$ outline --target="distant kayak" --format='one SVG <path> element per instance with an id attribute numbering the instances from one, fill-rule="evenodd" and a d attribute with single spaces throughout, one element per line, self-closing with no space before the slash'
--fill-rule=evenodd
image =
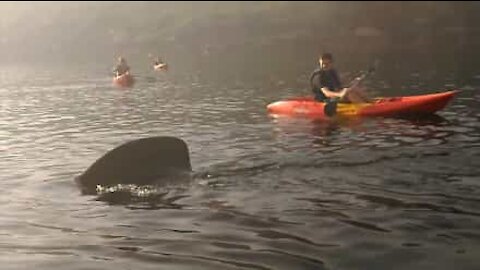
<path id="1" fill-rule="evenodd" d="M 132 75 L 129 74 L 131 73 L 126 73 L 119 76 L 114 77 L 113 79 L 113 83 L 115 86 L 122 87 L 132 87 L 135 81 Z"/>
<path id="2" fill-rule="evenodd" d="M 168 67 L 166 63 L 160 63 L 162 64 L 154 65 L 154 70 L 167 70 Z"/>
<path id="3" fill-rule="evenodd" d="M 392 116 L 408 114 L 432 114 L 444 108 L 447 104 L 454 96 L 457 91 L 448 91 L 446 92 L 422 95 L 398 97 L 383 97 L 374 99 L 372 103 L 360 103 L 356 104 L 346 103 L 338 103 L 336 110 L 336 116 L 343 117 L 364 117 L 387 116 Z M 325 107 L 326 103 L 316 101 L 311 97 L 299 97 L 272 103 L 267 105 L 267 109 L 270 114 L 275 115 L 304 116 L 318 118 L 329 118 L 325 113 Z"/>

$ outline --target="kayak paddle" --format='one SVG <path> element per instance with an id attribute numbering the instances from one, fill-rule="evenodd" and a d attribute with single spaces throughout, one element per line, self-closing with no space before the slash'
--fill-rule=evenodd
<path id="1" fill-rule="evenodd" d="M 375 72 L 379 62 L 377 59 L 371 67 L 367 70 L 367 72 L 358 77 L 354 79 L 349 83 L 350 87 L 348 88 L 352 88 L 356 87 L 369 76 Z M 324 111 L 325 115 L 332 117 L 336 114 L 337 110 L 337 107 L 339 99 L 337 98 L 328 98 L 325 102 Z"/>

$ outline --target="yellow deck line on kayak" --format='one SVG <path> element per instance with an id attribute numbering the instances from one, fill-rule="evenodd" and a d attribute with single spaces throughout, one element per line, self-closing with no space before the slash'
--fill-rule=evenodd
<path id="1" fill-rule="evenodd" d="M 371 105 L 371 103 L 361 103 L 351 104 L 339 103 L 337 106 L 337 115 L 344 116 L 354 116 L 358 114 L 359 110 L 363 108 Z"/>

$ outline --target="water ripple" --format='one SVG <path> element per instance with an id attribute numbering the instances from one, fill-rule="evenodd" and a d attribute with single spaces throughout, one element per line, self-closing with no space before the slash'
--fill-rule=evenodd
<path id="1" fill-rule="evenodd" d="M 4 153 L 0 162 L 1 188 L 0 249 L 10 260 L 0 260 L 6 269 L 64 269 L 66 264 L 75 269 L 161 268 L 194 269 L 401 269 L 423 268 L 450 269 L 454 260 L 456 268 L 478 269 L 477 251 L 480 242 L 479 193 L 480 117 L 477 104 L 479 97 L 475 87 L 463 91 L 446 109 L 431 117 L 361 119 L 346 121 L 314 121 L 306 119 L 269 118 L 265 109 L 266 103 L 291 95 L 305 94 L 284 84 L 258 86 L 237 84 L 226 86 L 200 83 L 180 84 L 165 77 L 140 77 L 133 89 L 121 90 L 112 87 L 110 79 L 81 73 L 63 76 L 45 71 L 32 80 L 27 71 L 18 72 L 18 78 L 10 77 L 17 72 L 3 73 L 0 89 L 0 150 Z M 188 143 L 194 172 L 192 181 L 158 186 L 116 186 L 99 188 L 97 196 L 82 196 L 73 179 L 107 151 L 129 140 L 158 135 L 172 135 L 180 137 Z M 415 77 L 413 90 L 424 89 L 424 84 Z M 378 81 L 378 90 L 387 91 L 388 82 Z"/>

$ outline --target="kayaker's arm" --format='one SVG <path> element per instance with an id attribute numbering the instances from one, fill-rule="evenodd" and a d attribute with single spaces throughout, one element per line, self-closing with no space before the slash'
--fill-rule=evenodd
<path id="1" fill-rule="evenodd" d="M 324 87 L 320 89 L 325 95 L 328 98 L 337 97 L 342 98 L 345 94 L 347 90 L 348 89 L 343 89 L 342 91 L 338 92 L 330 91 L 328 88 Z"/>
<path id="2" fill-rule="evenodd" d="M 113 75 L 115 76 L 119 76 L 119 72 L 118 65 L 116 68 L 115 66 L 112 70 Z"/>

